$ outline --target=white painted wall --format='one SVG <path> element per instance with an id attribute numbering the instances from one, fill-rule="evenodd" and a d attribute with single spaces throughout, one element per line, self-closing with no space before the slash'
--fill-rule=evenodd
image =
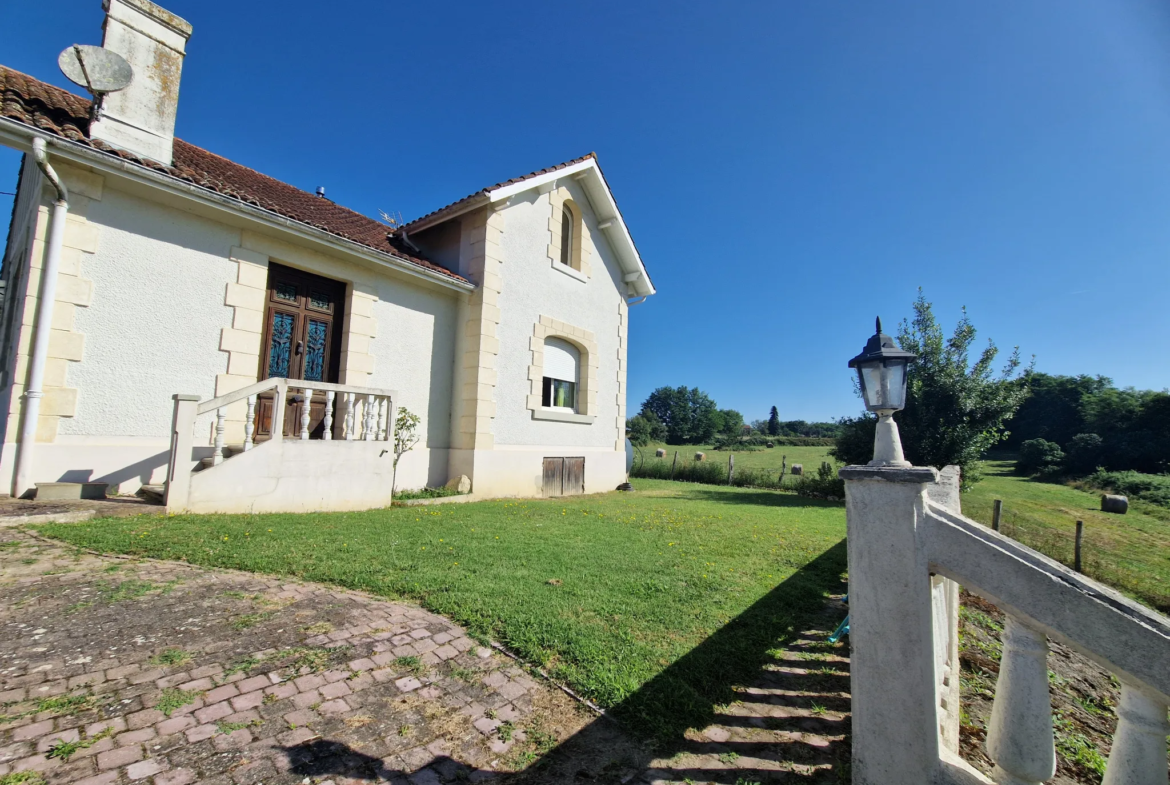
<path id="1" fill-rule="evenodd" d="M 398 489 L 413 489 L 428 485 L 440 485 L 446 482 L 450 435 L 453 374 L 455 357 L 455 339 L 458 298 L 432 290 L 426 290 L 385 279 L 377 284 L 378 299 L 372 308 L 378 331 L 369 348 L 376 360 L 370 382 L 371 386 L 398 391 L 396 406 L 403 406 L 421 417 L 420 432 L 423 437 L 418 447 L 403 457 L 398 467 Z"/>
<path id="2" fill-rule="evenodd" d="M 61 419 L 58 433 L 65 436 L 167 437 L 172 415 L 172 394 L 179 392 L 213 398 L 216 374 L 227 371 L 227 354 L 219 350 L 221 328 L 231 326 L 232 309 L 224 305 L 225 284 L 235 278 L 237 265 L 228 258 L 231 248 L 241 242 L 239 230 L 107 188 L 101 201 L 90 203 L 88 221 L 101 226 L 98 252 L 85 259 L 81 274 L 95 282 L 92 305 L 75 309 L 74 329 L 85 335 L 84 360 L 69 365 L 66 384 L 79 390 L 76 417 Z"/>
<path id="3" fill-rule="evenodd" d="M 592 276 L 585 282 L 555 270 L 548 257 L 550 204 L 549 197 L 529 190 L 504 211 L 505 224 L 502 242 L 504 269 L 499 305 L 502 314 L 499 329 L 498 385 L 496 391 L 495 444 L 500 445 L 563 445 L 612 451 L 616 439 L 619 306 L 623 299 L 620 269 L 592 214 L 587 198 L 576 182 L 565 184 L 582 212 L 594 245 L 590 258 Z M 529 391 L 530 339 L 541 314 L 594 332 L 599 352 L 596 419 L 591 424 L 561 423 L 533 419 L 525 401 Z"/>

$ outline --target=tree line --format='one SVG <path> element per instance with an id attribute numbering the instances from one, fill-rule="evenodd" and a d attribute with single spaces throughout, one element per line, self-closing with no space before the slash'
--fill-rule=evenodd
<path id="1" fill-rule="evenodd" d="M 738 439 L 755 433 L 780 437 L 834 438 L 839 430 L 839 424 L 830 422 L 807 422 L 802 420 L 780 421 L 777 407 L 772 406 L 768 420 L 756 420 L 747 425 L 741 412 L 733 409 L 720 409 L 710 395 L 696 388 L 663 386 L 654 390 L 642 404 L 639 414 L 627 420 L 627 435 L 633 444 L 642 445 L 652 442 L 662 442 L 681 445 L 701 444 Z"/>

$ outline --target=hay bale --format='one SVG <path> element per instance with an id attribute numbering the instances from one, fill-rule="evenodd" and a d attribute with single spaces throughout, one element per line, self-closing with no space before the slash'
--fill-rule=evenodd
<path id="1" fill-rule="evenodd" d="M 696 452 L 693 459 L 697 462 L 703 462 L 706 458 L 705 453 L 701 452 Z"/>
<path id="2" fill-rule="evenodd" d="M 1101 510 L 1105 512 L 1119 514 L 1126 514 L 1128 507 L 1128 500 L 1126 496 L 1121 495 L 1103 494 L 1101 498 Z"/>
<path id="3" fill-rule="evenodd" d="M 666 455 L 666 451 L 663 449 L 656 449 L 655 454 L 655 458 L 664 458 Z"/>
<path id="4" fill-rule="evenodd" d="M 793 464 L 791 467 L 790 473 L 795 476 L 803 476 L 803 464 Z"/>

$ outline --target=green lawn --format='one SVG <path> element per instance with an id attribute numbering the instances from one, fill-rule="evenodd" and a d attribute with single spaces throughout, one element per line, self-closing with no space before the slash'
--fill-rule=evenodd
<path id="1" fill-rule="evenodd" d="M 1012 474 L 1014 460 L 988 461 L 986 478 L 962 497 L 963 514 L 990 527 L 994 499 L 1005 501 L 1001 532 L 1070 566 L 1073 562 L 1075 521 L 1084 520 L 1083 568 L 1087 575 L 1110 585 L 1163 612 L 1170 612 L 1170 513 L 1150 505 L 1134 504 L 1126 515 L 1100 513 L 1100 493 L 1080 491 L 1065 485 L 1040 482 Z"/>
<path id="2" fill-rule="evenodd" d="M 706 453 L 706 460 L 727 465 L 729 455 L 734 455 L 736 468 L 766 469 L 774 471 L 778 475 L 785 455 L 789 468 L 795 463 L 801 463 L 806 471 L 813 472 L 824 461 L 832 461 L 828 454 L 830 447 L 824 446 L 804 447 L 779 445 L 771 449 L 763 448 L 752 450 L 716 451 L 712 445 L 694 445 L 672 446 L 659 443 L 652 443 L 642 449 L 646 461 L 663 460 L 669 463 L 673 458 L 675 451 L 679 453 L 678 462 L 693 460 L 695 453 L 700 451 Z M 666 457 L 662 459 L 655 459 L 655 449 L 666 449 Z"/>
<path id="3" fill-rule="evenodd" d="M 558 500 L 516 500 L 391 509 L 358 513 L 117 518 L 36 527 L 42 534 L 93 549 L 285 575 L 414 600 L 467 626 L 474 633 L 491 636 L 607 708 L 611 707 L 648 732 L 666 734 L 705 723 L 716 705 L 734 700 L 731 685 L 758 669 L 767 651 L 794 631 L 826 593 L 840 591 L 845 562 L 843 506 L 774 492 L 639 480 L 636 491 Z"/>

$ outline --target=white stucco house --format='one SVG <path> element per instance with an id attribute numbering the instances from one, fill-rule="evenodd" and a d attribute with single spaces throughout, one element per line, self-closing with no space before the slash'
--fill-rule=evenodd
<path id="1" fill-rule="evenodd" d="M 593 154 L 491 186 L 403 226 L 391 227 L 173 137 L 181 72 L 191 25 L 145 0 L 106 0 L 103 47 L 122 55 L 134 71 L 128 88 L 106 95 L 100 105 L 0 65 L 0 143 L 25 151 L 0 279 L 4 285 L 0 326 L 0 417 L 4 417 L 0 476 L 12 495 L 28 495 L 38 482 L 107 482 L 130 494 L 145 484 L 165 484 L 169 508 L 198 511 L 358 509 L 389 502 L 394 408 L 405 407 L 422 418 L 422 442 L 398 464 L 398 488 L 436 486 L 465 474 L 476 496 L 542 496 L 611 490 L 625 479 L 624 433 L 628 306 L 656 292 Z"/>

